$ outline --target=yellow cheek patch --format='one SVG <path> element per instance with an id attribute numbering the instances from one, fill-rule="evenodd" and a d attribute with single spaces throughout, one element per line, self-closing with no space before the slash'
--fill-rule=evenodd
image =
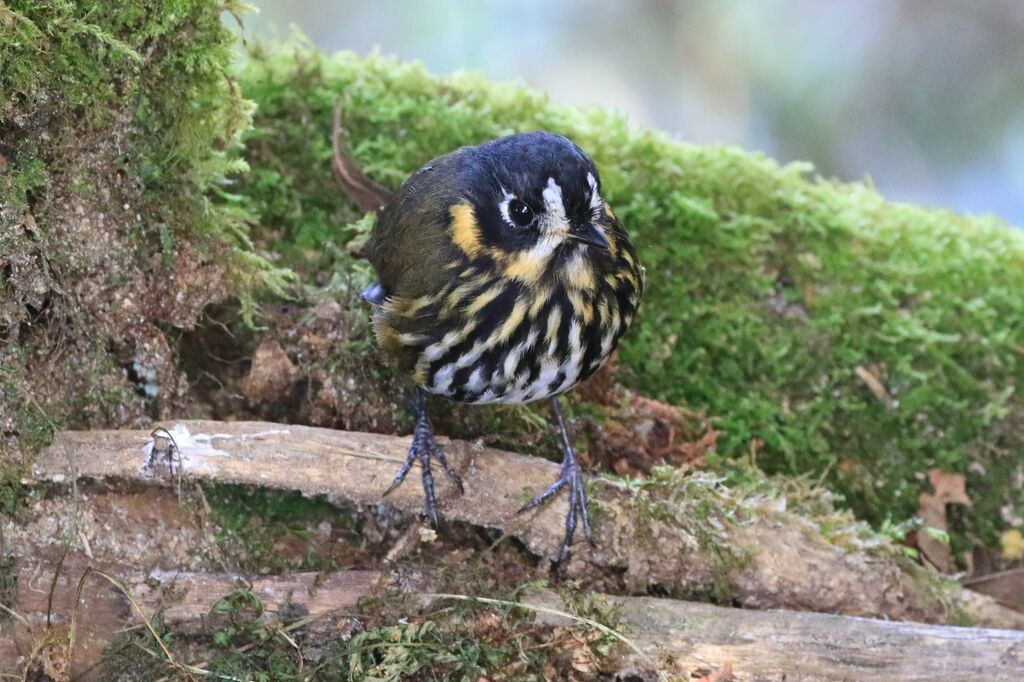
<path id="1" fill-rule="evenodd" d="M 505 276 L 512 279 L 517 279 L 527 284 L 534 284 L 541 279 L 549 259 L 545 256 L 540 256 L 530 251 L 524 251 L 512 257 L 504 272 Z"/>
<path id="2" fill-rule="evenodd" d="M 467 203 L 457 203 L 450 208 L 452 237 L 456 245 L 468 256 L 472 258 L 477 256 L 483 249 L 480 232 L 479 225 L 476 219 L 473 207 Z"/>

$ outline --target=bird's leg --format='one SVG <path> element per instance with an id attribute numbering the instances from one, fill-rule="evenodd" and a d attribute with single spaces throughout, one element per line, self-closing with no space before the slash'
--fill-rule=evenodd
<path id="1" fill-rule="evenodd" d="M 450 466 L 442 448 L 436 443 L 432 426 L 426 408 L 426 393 L 417 387 L 415 403 L 416 422 L 413 434 L 413 440 L 405 462 L 384 494 L 386 496 L 402 483 L 415 460 L 419 460 L 422 470 L 422 478 L 425 497 L 425 507 L 426 513 L 435 528 L 438 524 L 433 475 L 431 469 L 431 460 L 435 456 L 446 473 L 454 482 L 460 493 L 464 492 L 461 476 Z"/>
<path id="2" fill-rule="evenodd" d="M 569 551 L 578 522 L 582 522 L 583 530 L 588 541 L 594 543 L 587 508 L 587 500 L 581 467 L 577 461 L 568 433 L 563 415 L 557 397 L 552 397 L 551 402 L 557 418 L 562 440 L 563 458 L 559 478 L 549 487 L 530 501 L 519 510 L 520 513 L 539 506 L 552 497 L 565 486 L 569 489 L 569 508 L 565 522 L 565 536 L 559 548 L 556 562 L 560 563 L 569 555 Z"/>

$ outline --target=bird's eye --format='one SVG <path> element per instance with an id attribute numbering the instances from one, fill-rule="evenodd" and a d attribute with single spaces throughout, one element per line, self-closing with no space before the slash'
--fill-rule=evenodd
<path id="1" fill-rule="evenodd" d="M 534 212 L 526 203 L 518 199 L 514 199 L 508 202 L 508 214 L 513 223 L 521 227 L 525 227 L 531 224 L 534 218 Z"/>

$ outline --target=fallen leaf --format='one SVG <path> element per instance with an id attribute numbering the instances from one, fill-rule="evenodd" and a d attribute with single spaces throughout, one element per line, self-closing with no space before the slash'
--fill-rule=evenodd
<path id="1" fill-rule="evenodd" d="M 939 469 L 932 469 L 928 474 L 934 493 L 920 493 L 918 515 L 925 527 L 916 532 L 916 543 L 923 556 L 939 570 L 945 573 L 952 573 L 956 571 L 956 566 L 949 544 L 939 537 L 948 532 L 948 523 L 946 505 L 951 504 L 962 504 L 971 507 L 971 501 L 966 492 L 965 478 L 963 474 L 945 472 Z"/>
<path id="2" fill-rule="evenodd" d="M 473 628 L 475 634 L 479 637 L 487 636 L 500 631 L 502 623 L 500 617 L 492 611 L 487 611 L 480 615 L 474 623 Z"/>
<path id="3" fill-rule="evenodd" d="M 571 667 L 578 672 L 589 674 L 595 673 L 598 669 L 596 656 L 590 647 L 581 642 L 579 646 L 574 647 L 571 653 Z"/>
<path id="4" fill-rule="evenodd" d="M 972 503 L 966 492 L 965 479 L 964 474 L 944 472 L 940 469 L 932 469 L 928 475 L 935 492 L 935 496 L 941 499 L 944 504 L 963 504 L 970 507 Z"/>
<path id="5" fill-rule="evenodd" d="M 251 368 L 243 383 L 242 392 L 252 405 L 272 403 L 285 397 L 290 387 L 296 379 L 298 370 L 281 347 L 276 341 L 265 341 L 255 350 Z"/>

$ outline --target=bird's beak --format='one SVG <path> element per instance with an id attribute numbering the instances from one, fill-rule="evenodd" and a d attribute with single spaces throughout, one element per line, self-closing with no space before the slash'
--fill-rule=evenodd
<path id="1" fill-rule="evenodd" d="M 569 232 L 568 238 L 603 250 L 609 250 L 609 243 L 607 238 L 599 228 L 590 222 L 581 227 L 574 229 Z"/>

